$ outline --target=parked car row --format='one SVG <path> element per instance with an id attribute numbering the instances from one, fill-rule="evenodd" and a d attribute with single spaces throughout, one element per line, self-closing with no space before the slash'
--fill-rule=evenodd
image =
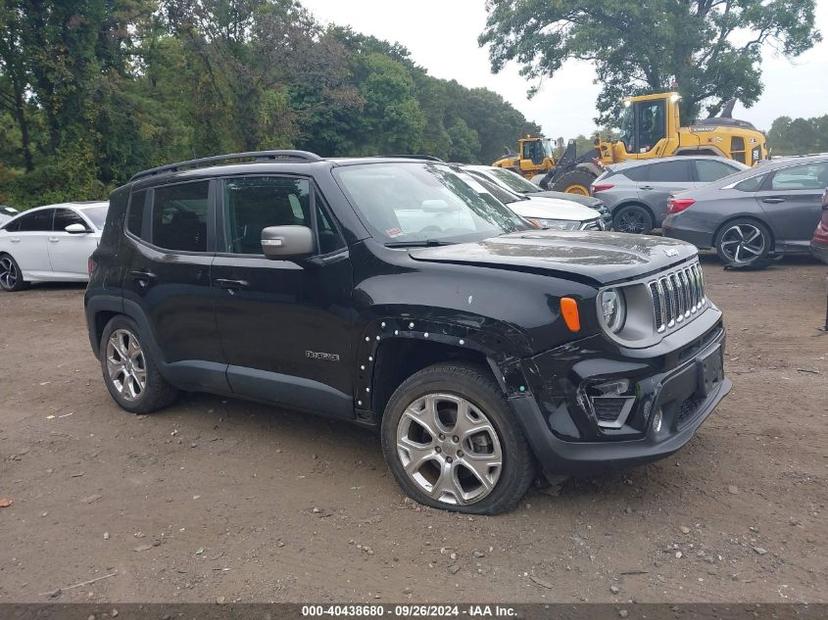
<path id="1" fill-rule="evenodd" d="M 602 198 L 612 212 L 614 229 L 627 232 L 648 232 L 651 228 L 661 226 L 663 235 L 688 241 L 702 249 L 714 249 L 725 265 L 740 267 L 760 266 L 783 255 L 813 252 L 819 258 L 824 237 L 822 223 L 813 229 L 824 215 L 822 197 L 828 184 L 828 155 L 775 159 L 752 169 L 734 161 L 716 157 L 678 157 L 627 163 L 611 167 L 595 181 L 591 191 Z"/>

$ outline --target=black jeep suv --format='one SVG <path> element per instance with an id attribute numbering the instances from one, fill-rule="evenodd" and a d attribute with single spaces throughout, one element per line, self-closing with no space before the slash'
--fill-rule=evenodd
<path id="1" fill-rule="evenodd" d="M 195 160 L 142 172 L 112 194 L 102 241 L 90 261 L 91 279 L 84 299 L 90 339 L 111 396 L 126 411 L 146 414 L 171 404 L 179 389 L 241 397 L 379 427 L 385 459 L 405 492 L 424 504 L 472 513 L 497 513 L 515 506 L 536 476 L 578 474 L 658 459 L 681 449 L 732 386 L 723 375 L 724 332 L 721 312 L 707 299 L 695 247 L 671 239 L 600 232 L 565 232 L 534 229 L 484 191 L 440 162 L 422 158 L 325 159 L 302 151 L 266 151 Z"/>

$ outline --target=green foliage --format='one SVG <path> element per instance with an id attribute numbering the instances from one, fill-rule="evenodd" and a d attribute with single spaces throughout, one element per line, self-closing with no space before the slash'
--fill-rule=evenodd
<path id="1" fill-rule="evenodd" d="M 806 119 L 802 118 L 791 119 L 790 117 L 784 116 L 775 119 L 768 133 L 768 142 L 771 147 L 773 155 L 797 155 L 815 153 L 828 152 L 828 114 L 823 116 Z"/>
<path id="2" fill-rule="evenodd" d="M 58 201 L 100 198 L 139 170 L 167 162 L 220 153 L 255 149 L 302 148 L 330 156 L 425 153 L 453 160 L 490 162 L 498 157 L 504 145 L 513 145 L 518 134 L 539 129 L 497 94 L 434 78 L 412 61 L 406 48 L 335 26 L 323 27 L 296 0 L 0 0 L 0 201 L 21 208 Z"/>
<path id="3" fill-rule="evenodd" d="M 599 123 L 610 123 L 619 117 L 621 96 L 669 90 L 675 82 L 682 97 L 682 115 L 685 122 L 694 120 L 704 106 L 709 115 L 716 115 L 728 100 L 735 98 L 748 107 L 757 101 L 762 92 L 760 64 L 762 47 L 769 44 L 786 56 L 795 57 L 811 47 L 822 38 L 814 26 L 814 0 L 642 0 L 634 2 L 629 0 L 487 0 L 488 20 L 478 42 L 488 46 L 493 70 L 498 72 L 507 62 L 516 61 L 521 67 L 521 73 L 531 80 L 553 75 L 568 59 L 580 59 L 594 63 L 602 90 L 598 100 Z"/>

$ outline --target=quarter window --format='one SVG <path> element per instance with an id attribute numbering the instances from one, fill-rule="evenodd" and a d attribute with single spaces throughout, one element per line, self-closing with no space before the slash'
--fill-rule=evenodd
<path id="1" fill-rule="evenodd" d="M 146 189 L 132 194 L 128 209 L 127 224 L 127 230 L 131 233 L 138 237 L 142 237 L 146 197 Z"/>
<path id="2" fill-rule="evenodd" d="M 207 251 L 207 222 L 209 182 L 204 181 L 156 188 L 154 192 L 154 200 L 152 216 L 152 244 L 167 249 L 181 251 L 203 252 Z"/>
<path id="3" fill-rule="evenodd" d="M 52 231 L 52 217 L 55 209 L 46 209 L 24 215 L 20 218 L 18 231 L 22 232 L 47 231 Z"/>
<path id="4" fill-rule="evenodd" d="M 238 254 L 262 254 L 261 245 L 261 231 L 268 226 L 294 225 L 311 226 L 310 209 L 310 185 L 308 180 L 300 178 L 282 177 L 246 177 L 226 181 L 224 188 L 224 214 L 227 243 L 226 251 Z"/>
<path id="5" fill-rule="evenodd" d="M 763 183 L 766 177 L 765 175 L 756 175 L 758 176 L 751 177 L 734 185 L 734 189 L 745 192 L 754 192 L 759 190 Z"/>

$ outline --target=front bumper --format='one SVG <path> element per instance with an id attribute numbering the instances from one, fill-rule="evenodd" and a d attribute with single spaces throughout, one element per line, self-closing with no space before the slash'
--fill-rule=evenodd
<path id="1" fill-rule="evenodd" d="M 710 309 L 712 316 L 700 323 L 702 317 L 671 335 L 672 342 L 663 341 L 649 350 L 623 351 L 600 350 L 594 342 L 582 342 L 578 347 L 568 346 L 545 353 L 525 362 L 533 394 L 509 399 L 512 409 L 522 425 L 535 456 L 546 475 L 587 475 L 611 468 L 635 465 L 666 457 L 683 447 L 731 389 L 732 383 L 724 376 L 722 367 L 707 360 L 723 360 L 725 335 L 718 310 Z M 596 382 L 622 379 L 629 380 L 635 403 L 627 421 L 618 428 L 603 428 L 587 401 L 583 386 Z M 661 424 L 657 430 L 656 412 L 660 412 Z M 711 364 L 717 368 L 713 375 L 708 372 Z M 693 337 L 681 333 L 692 328 Z M 683 342 L 675 347 L 681 334 Z"/>

